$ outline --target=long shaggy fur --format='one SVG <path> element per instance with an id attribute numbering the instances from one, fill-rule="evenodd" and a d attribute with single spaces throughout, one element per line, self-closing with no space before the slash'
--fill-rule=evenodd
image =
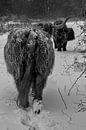
<path id="1" fill-rule="evenodd" d="M 51 40 L 50 41 L 50 36 L 43 32 L 38 29 L 35 29 L 31 27 L 27 29 L 18 29 L 14 30 L 9 34 L 7 42 L 4 48 L 4 55 L 7 67 L 7 70 L 14 78 L 18 92 L 18 105 L 24 108 L 28 107 L 29 104 L 28 95 L 30 91 L 31 87 L 32 87 L 32 91 L 34 96 L 34 99 L 41 100 L 42 100 L 42 93 L 46 83 L 47 79 L 47 78 L 52 71 L 54 63 L 54 57 L 55 57 L 53 48 L 53 44 Z"/>

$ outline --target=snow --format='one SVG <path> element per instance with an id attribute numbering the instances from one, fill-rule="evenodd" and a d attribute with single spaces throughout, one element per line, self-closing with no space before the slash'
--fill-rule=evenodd
<path id="1" fill-rule="evenodd" d="M 69 25 L 67 26 L 75 28 L 74 29 L 76 38 L 75 40 L 68 43 L 66 52 L 57 52 L 55 49 L 55 63 L 54 68 L 52 73 L 49 77 L 47 82 L 46 87 L 44 90 L 43 97 L 43 106 L 42 111 L 39 115 L 35 115 L 30 107 L 27 111 L 24 111 L 20 109 L 16 106 L 16 102 L 17 92 L 12 76 L 7 73 L 6 67 L 3 54 L 4 45 L 6 44 L 8 33 L 5 34 L 0 36 L 0 130 L 86 130 L 86 77 L 86 73 L 83 74 L 76 83 L 73 87 L 72 86 L 81 73 L 82 73 L 82 69 L 76 69 L 74 65 L 75 60 L 77 57 L 77 59 L 80 64 L 84 61 L 85 57 L 85 53 L 79 53 L 81 52 L 75 50 L 78 40 L 77 34 L 78 36 L 81 32 L 81 31 L 79 27 L 77 27 L 76 22 L 72 22 L 67 24 Z M 69 91 L 71 87 L 73 88 L 71 90 L 69 94 Z M 80 23 L 83 24 L 83 22 Z M 63 96 L 63 101 L 62 99 Z"/>

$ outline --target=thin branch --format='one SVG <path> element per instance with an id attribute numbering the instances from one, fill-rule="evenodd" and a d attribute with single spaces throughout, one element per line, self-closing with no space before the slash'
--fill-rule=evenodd
<path id="1" fill-rule="evenodd" d="M 59 88 L 58 89 L 59 93 L 64 104 L 66 109 L 67 109 L 67 107 L 66 102 L 65 102 L 63 97 Z"/>
<path id="2" fill-rule="evenodd" d="M 74 63 L 70 65 L 65 71 L 66 73 L 73 65 L 74 67 Z"/>
<path id="3" fill-rule="evenodd" d="M 70 93 L 74 86 L 80 78 L 86 71 L 86 68 L 77 78 L 71 88 L 69 90 L 68 95 L 69 97 Z"/>

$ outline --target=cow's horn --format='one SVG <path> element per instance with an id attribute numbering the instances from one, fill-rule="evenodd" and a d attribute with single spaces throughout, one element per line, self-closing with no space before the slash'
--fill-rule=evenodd
<path id="1" fill-rule="evenodd" d="M 63 23 L 59 25 L 52 25 L 54 29 L 55 28 L 60 29 L 64 27 L 64 24 Z"/>
<path id="2" fill-rule="evenodd" d="M 53 27 L 59 29 L 63 28 L 66 23 L 69 19 L 71 17 L 67 17 L 65 20 L 65 22 L 64 20 L 61 24 L 57 25 L 53 25 Z"/>
<path id="3" fill-rule="evenodd" d="M 69 17 L 67 17 L 63 23 L 65 26 L 66 22 L 71 18 Z"/>

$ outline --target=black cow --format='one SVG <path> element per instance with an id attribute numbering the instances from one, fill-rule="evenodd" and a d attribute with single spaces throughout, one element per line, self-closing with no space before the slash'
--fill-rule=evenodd
<path id="1" fill-rule="evenodd" d="M 74 40 L 75 38 L 74 30 L 72 28 L 68 28 L 66 24 L 66 23 L 69 18 L 70 17 L 66 18 L 66 20 L 65 21 L 61 20 L 58 20 L 53 23 L 53 24 L 49 22 L 46 22 L 42 23 L 42 22 L 37 24 L 37 28 L 38 27 L 44 31 L 49 33 L 50 35 L 53 31 L 53 36 L 54 44 L 56 45 L 54 45 L 56 49 L 57 47 L 58 51 L 61 51 L 61 48 L 63 48 L 63 51 L 66 51 L 67 42 L 71 40 Z"/>
<path id="2" fill-rule="evenodd" d="M 62 25 L 59 29 L 57 28 L 54 29 L 54 36 L 55 48 L 57 48 L 59 52 L 60 50 L 61 52 L 61 48 L 63 48 L 63 51 L 66 51 L 67 42 L 71 40 L 74 40 L 75 38 L 75 36 L 73 28 L 68 28 L 66 24 L 66 21 L 69 19 L 67 18 L 64 22 L 61 20 L 56 21 L 55 20 L 54 25 Z"/>
<path id="3" fill-rule="evenodd" d="M 29 101 L 28 96 L 30 92 L 31 87 L 32 88 L 32 92 L 34 97 L 33 101 L 37 101 L 38 102 L 42 101 L 42 96 L 43 90 L 45 86 L 47 79 L 53 68 L 55 55 L 54 54 L 53 44 L 50 38 L 50 36 L 36 28 L 31 27 L 27 29 L 16 29 L 10 32 L 7 42 L 4 48 L 4 55 L 6 63 L 7 69 L 7 70 L 13 77 L 18 91 L 18 95 L 17 104 L 19 107 L 26 108 L 29 106 Z M 39 109 L 34 112 L 38 112 L 41 110 Z"/>

